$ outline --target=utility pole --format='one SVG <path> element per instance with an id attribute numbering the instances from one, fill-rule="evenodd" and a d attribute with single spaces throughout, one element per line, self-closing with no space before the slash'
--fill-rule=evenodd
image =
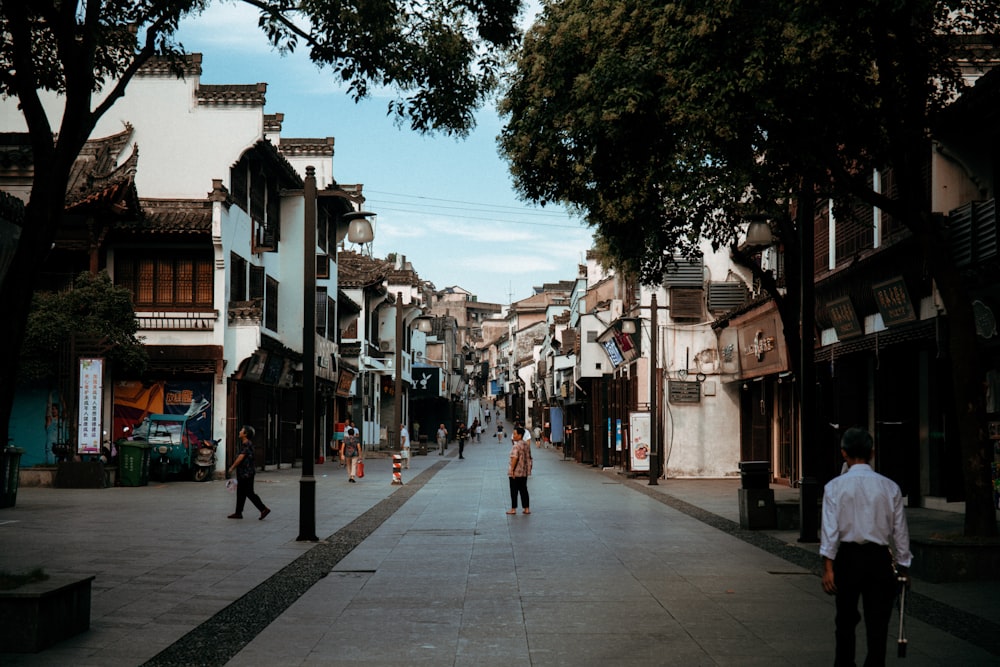
<path id="1" fill-rule="evenodd" d="M 655 291 L 651 291 L 650 308 L 650 366 L 649 370 L 650 378 L 649 394 L 650 430 L 650 445 L 651 453 L 648 485 L 658 485 L 658 480 L 660 468 L 663 457 L 660 450 L 659 413 L 659 384 L 657 376 L 658 356 L 658 324 L 657 299 Z"/>

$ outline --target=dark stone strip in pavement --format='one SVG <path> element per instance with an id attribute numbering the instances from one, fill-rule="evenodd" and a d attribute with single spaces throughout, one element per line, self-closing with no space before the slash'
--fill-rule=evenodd
<path id="1" fill-rule="evenodd" d="M 817 576 L 822 576 L 823 560 L 820 555 L 766 534 L 742 528 L 735 522 L 707 511 L 661 491 L 650 489 L 648 483 L 627 479 L 623 482 L 634 489 L 691 517 L 811 572 Z M 906 617 L 924 622 L 995 655 L 1000 655 L 1000 625 L 964 610 L 933 599 L 912 590 L 906 596 Z M 614 478 L 622 480 L 616 473 Z"/>
<path id="2" fill-rule="evenodd" d="M 443 461 L 434 464 L 325 540 L 320 542 L 256 587 L 189 632 L 145 663 L 143 667 L 173 667 L 225 665 L 229 661 L 316 583 L 325 576 L 346 556 L 404 504 L 447 463 Z"/>

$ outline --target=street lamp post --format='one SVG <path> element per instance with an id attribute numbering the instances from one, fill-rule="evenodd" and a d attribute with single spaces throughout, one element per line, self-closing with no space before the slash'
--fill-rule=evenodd
<path id="1" fill-rule="evenodd" d="M 307 166 L 303 189 L 303 310 L 302 347 L 303 353 L 302 388 L 302 474 L 300 480 L 300 516 L 298 541 L 318 541 L 316 534 L 316 482 L 314 474 L 314 467 L 317 454 L 316 443 L 316 349 L 315 345 L 316 327 L 316 294 L 317 200 L 319 196 L 351 199 L 350 194 L 340 190 L 327 190 L 318 194 L 314 166 Z M 373 230 L 367 218 L 373 214 L 362 211 L 353 211 L 340 217 L 349 224 L 348 239 L 356 243 L 367 243 L 373 239 Z"/>
<path id="2" fill-rule="evenodd" d="M 318 541 L 316 534 L 315 492 L 316 482 L 314 475 L 315 449 L 315 395 L 316 387 L 315 364 L 315 332 L 316 310 L 315 303 L 316 281 L 316 181 L 314 167 L 308 165 L 304 185 L 304 246 L 303 263 L 304 277 L 303 300 L 303 321 L 302 422 L 302 473 L 300 481 L 300 516 L 298 541 Z"/>
<path id="3" fill-rule="evenodd" d="M 658 426 L 659 416 L 659 382 L 657 376 L 658 354 L 658 317 L 657 298 L 654 290 L 651 294 L 650 307 L 650 399 L 650 449 L 651 449 L 649 478 L 648 485 L 658 485 L 659 470 L 663 459 L 660 449 L 660 435 Z"/>

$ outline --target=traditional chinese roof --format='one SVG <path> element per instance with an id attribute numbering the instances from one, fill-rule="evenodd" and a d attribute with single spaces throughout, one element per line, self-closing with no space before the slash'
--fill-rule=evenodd
<path id="1" fill-rule="evenodd" d="M 282 137 L 278 146 L 278 150 L 282 155 L 289 156 L 322 157 L 332 157 L 334 154 L 334 145 L 335 141 L 333 137 L 319 138 L 286 138 Z"/>
<path id="2" fill-rule="evenodd" d="M 345 288 L 356 287 L 366 287 L 383 283 L 391 267 L 385 260 L 377 259 L 351 251 L 340 251 L 337 256 L 338 268 L 338 282 L 340 286 Z"/>
<path id="3" fill-rule="evenodd" d="M 202 53 L 190 53 L 176 57 L 154 56 L 140 67 L 139 76 L 166 76 L 175 77 L 179 75 L 188 76 L 200 76 L 202 72 Z"/>
<path id="4" fill-rule="evenodd" d="M 198 104 L 206 106 L 258 106 L 263 107 L 265 103 L 267 83 L 262 82 L 254 84 L 200 84 L 197 89 L 196 96 Z"/>
<path id="5" fill-rule="evenodd" d="M 126 231 L 138 233 L 173 234 L 183 234 L 202 235 L 211 233 L 212 225 L 212 203 L 209 199 L 199 200 L 157 199 L 140 199 L 144 219 L 138 224 L 129 226 Z"/>

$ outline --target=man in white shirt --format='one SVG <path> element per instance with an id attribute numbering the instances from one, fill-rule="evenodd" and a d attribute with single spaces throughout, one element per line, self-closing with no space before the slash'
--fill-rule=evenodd
<path id="1" fill-rule="evenodd" d="M 844 434 L 841 441 L 842 454 L 849 467 L 848 471 L 827 483 L 824 489 L 820 554 L 824 557 L 823 590 L 836 596 L 836 650 L 835 665 L 854 665 L 856 641 L 855 630 L 861 618 L 858 609 L 859 599 L 863 599 L 868 654 L 864 664 L 870 666 L 884 665 L 889 621 L 897 589 L 897 575 L 893 568 L 893 550 L 899 579 L 909 586 L 908 569 L 912 561 L 908 531 L 900 488 L 895 482 L 873 471 L 870 465 L 874 445 L 870 434 L 862 428 L 850 428 Z"/>
<path id="2" fill-rule="evenodd" d="M 400 440 L 401 454 L 403 466 L 404 469 L 409 469 L 410 453 L 410 439 L 406 425 L 404 423 L 400 425 Z"/>

